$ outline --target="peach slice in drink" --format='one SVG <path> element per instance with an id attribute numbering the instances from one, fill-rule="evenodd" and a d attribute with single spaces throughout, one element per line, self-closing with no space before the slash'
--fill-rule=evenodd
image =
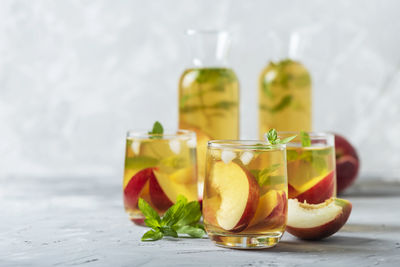
<path id="1" fill-rule="evenodd" d="M 248 171 L 235 162 L 224 163 L 223 161 L 217 161 L 214 165 L 211 171 L 211 183 L 220 196 L 221 200 L 220 206 L 216 212 L 216 220 L 219 226 L 225 230 L 232 232 L 240 232 L 246 228 L 255 214 L 259 198 L 259 186 L 253 175 Z"/>

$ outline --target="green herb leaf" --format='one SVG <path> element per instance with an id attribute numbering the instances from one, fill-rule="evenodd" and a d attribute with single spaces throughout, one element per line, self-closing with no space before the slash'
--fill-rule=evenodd
<path id="1" fill-rule="evenodd" d="M 201 217 L 200 205 L 198 201 L 193 201 L 186 204 L 180 219 L 176 224 L 178 226 L 188 225 L 191 224 L 195 223 L 199 221 Z"/>
<path id="2" fill-rule="evenodd" d="M 146 217 L 145 221 L 146 225 L 153 228 L 153 229 L 147 232 L 143 235 L 142 240 L 156 240 L 160 239 L 164 236 L 171 236 L 177 238 L 179 233 L 186 234 L 192 237 L 202 237 L 205 233 L 204 227 L 202 224 L 198 223 L 201 216 L 200 204 L 196 201 L 187 202 L 186 197 L 179 195 L 175 204 L 168 209 L 161 220 L 155 210 L 151 208 L 147 202 L 140 198 L 139 201 L 139 207 L 145 216 Z"/>
<path id="3" fill-rule="evenodd" d="M 148 231 L 142 236 L 141 240 L 144 241 L 155 241 L 163 238 L 163 233 L 159 230 L 153 230 L 153 229 Z"/>
<path id="4" fill-rule="evenodd" d="M 162 136 L 161 136 L 164 132 L 164 131 L 163 127 L 159 121 L 156 121 L 153 126 L 153 127 L 152 131 L 149 131 L 148 134 L 155 135 L 157 136 L 154 136 L 149 137 L 152 139 L 158 138 L 162 138 Z M 160 135 L 158 136 L 156 135 Z"/>
<path id="5" fill-rule="evenodd" d="M 311 141 L 310 137 L 308 133 L 304 131 L 301 131 L 300 134 L 302 147 L 307 147 L 311 146 Z"/>
<path id="6" fill-rule="evenodd" d="M 291 95 L 286 95 L 281 99 L 279 103 L 272 107 L 270 107 L 266 105 L 260 105 L 260 109 L 265 110 L 271 113 L 275 113 L 279 111 L 283 110 L 290 105 L 293 99 L 293 96 Z"/>
<path id="7" fill-rule="evenodd" d="M 161 227 L 160 223 L 157 219 L 151 218 L 147 218 L 149 219 L 145 219 L 144 221 L 147 226 L 153 228 Z"/>
<path id="8" fill-rule="evenodd" d="M 161 225 L 163 226 L 168 225 L 166 226 L 171 226 L 177 223 L 181 218 L 182 217 L 187 200 L 184 196 L 180 195 L 179 195 L 175 204 L 168 209 L 164 215 L 163 220 L 162 218 Z"/>
<path id="9" fill-rule="evenodd" d="M 150 220 L 155 220 L 158 222 L 162 221 L 161 220 L 160 217 L 156 211 L 143 199 L 141 198 L 139 198 L 138 204 L 139 208 L 145 217 Z"/>
<path id="10" fill-rule="evenodd" d="M 276 129 L 272 128 L 274 129 L 270 129 L 267 134 L 267 138 L 270 143 L 273 144 L 277 144 L 278 137 Z"/>
<path id="11" fill-rule="evenodd" d="M 192 237 L 199 238 L 203 237 L 205 235 L 205 231 L 202 228 L 195 226 L 186 225 L 181 227 L 176 231 L 179 233 L 183 234 L 187 234 Z"/>
<path id="12" fill-rule="evenodd" d="M 171 236 L 177 238 L 178 236 L 177 232 L 169 226 L 164 226 L 162 227 L 161 228 L 161 232 L 166 236 Z"/>
<path id="13" fill-rule="evenodd" d="M 297 136 L 293 136 L 285 138 L 282 140 L 281 141 L 278 137 L 277 131 L 273 128 L 271 129 L 270 129 L 266 135 L 266 137 L 270 144 L 274 145 L 279 144 L 285 144 L 289 142 Z"/>

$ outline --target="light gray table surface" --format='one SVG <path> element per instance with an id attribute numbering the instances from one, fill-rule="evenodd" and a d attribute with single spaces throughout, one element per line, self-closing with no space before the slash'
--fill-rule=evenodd
<path id="1" fill-rule="evenodd" d="M 140 237 L 147 229 L 133 225 L 128 219 L 122 208 L 121 186 L 118 182 L 113 183 L 106 179 L 50 178 L 11 178 L 0 178 L 0 266 L 71 266 L 75 265 L 94 266 L 310 266 L 396 266 L 400 266 L 400 185 L 395 183 L 369 182 L 359 183 L 343 197 L 349 199 L 353 204 L 353 210 L 348 222 L 342 230 L 330 238 L 317 242 L 309 242 L 301 241 L 286 233 L 280 243 L 275 248 L 253 251 L 235 250 L 216 247 L 208 238 L 198 239 L 167 239 L 155 242 L 141 242 Z"/>

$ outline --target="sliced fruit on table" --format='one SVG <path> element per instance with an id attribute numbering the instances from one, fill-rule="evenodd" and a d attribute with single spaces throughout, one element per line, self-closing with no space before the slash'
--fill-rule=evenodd
<path id="1" fill-rule="evenodd" d="M 319 180 L 320 181 L 306 191 L 296 196 L 297 199 L 301 202 L 307 201 L 307 203 L 312 204 L 317 204 L 322 202 L 328 199 L 334 195 L 335 185 L 335 171 L 331 171 L 322 178 L 323 179 L 318 178 Z"/>
<path id="2" fill-rule="evenodd" d="M 336 160 L 337 182 L 337 187 L 338 193 L 340 193 L 353 184 L 357 177 L 359 169 L 360 161 L 355 148 L 353 147 L 347 139 L 342 136 L 335 134 L 335 144 Z"/>
<path id="3" fill-rule="evenodd" d="M 257 208 L 259 196 L 259 187 L 257 181 L 251 173 L 235 162 L 224 163 L 223 161 L 217 161 L 214 165 L 211 171 L 211 179 L 212 187 L 218 192 L 221 199 L 221 203 L 219 208 L 216 212 L 216 219 L 220 227 L 228 231 L 235 232 L 240 232 L 246 228 L 255 214 Z"/>
<path id="4" fill-rule="evenodd" d="M 148 180 L 154 177 L 153 168 L 147 168 L 138 172 L 130 179 L 128 183 L 124 189 L 124 202 L 126 207 L 129 208 L 133 209 L 137 207 L 138 201 L 139 198 L 145 188 L 145 186 Z"/>
<path id="5" fill-rule="evenodd" d="M 319 240 L 330 236 L 337 232 L 346 222 L 352 210 L 352 204 L 347 200 L 335 198 L 331 198 L 320 204 L 312 204 L 302 203 L 295 199 L 289 199 L 288 212 L 287 232 L 301 239 L 312 240 Z"/>

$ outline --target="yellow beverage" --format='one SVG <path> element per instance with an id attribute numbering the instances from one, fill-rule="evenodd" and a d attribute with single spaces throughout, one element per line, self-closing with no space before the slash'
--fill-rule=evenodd
<path id="1" fill-rule="evenodd" d="M 326 134 L 310 133 L 311 145 L 306 147 L 302 147 L 299 136 L 287 144 L 287 165 L 289 186 L 289 198 L 296 198 L 301 202 L 307 201 L 307 203 L 316 204 L 324 202 L 325 200 L 336 196 L 336 170 L 334 143 L 334 137 L 330 134 Z M 292 135 L 294 133 L 287 133 L 285 134 L 279 133 L 281 138 Z"/>
<path id="2" fill-rule="evenodd" d="M 271 145 L 258 141 L 211 141 L 208 148 L 207 159 L 207 169 L 204 187 L 203 204 L 203 212 L 204 224 L 210 239 L 220 246 L 239 248 L 260 248 L 274 246 L 280 239 L 286 227 L 287 211 L 287 177 L 285 145 Z"/>
<path id="3" fill-rule="evenodd" d="M 138 224 L 143 224 L 144 218 L 138 207 L 138 199 L 143 198 L 161 215 L 171 206 L 175 203 L 178 195 L 183 195 L 190 201 L 197 200 L 197 176 L 196 153 L 196 138 L 193 132 L 180 130 L 178 133 L 170 135 L 155 135 L 144 133 L 137 133 L 129 132 L 126 144 L 126 152 L 123 185 L 125 209 L 132 221 Z"/>
<path id="4" fill-rule="evenodd" d="M 263 136 L 269 129 L 274 128 L 280 131 L 310 131 L 312 127 L 311 86 L 311 78 L 309 73 L 305 67 L 299 62 L 288 59 L 276 63 L 270 62 L 263 70 L 260 75 L 259 82 L 259 137 L 263 140 Z"/>
<path id="5" fill-rule="evenodd" d="M 200 183 L 204 180 L 206 151 L 207 147 L 207 142 L 212 139 L 238 139 L 239 133 L 239 85 L 238 80 L 233 70 L 226 68 L 193 68 L 185 70 L 180 79 L 179 86 L 179 128 L 195 131 L 197 135 L 197 150 L 198 156 L 199 178 Z"/>

